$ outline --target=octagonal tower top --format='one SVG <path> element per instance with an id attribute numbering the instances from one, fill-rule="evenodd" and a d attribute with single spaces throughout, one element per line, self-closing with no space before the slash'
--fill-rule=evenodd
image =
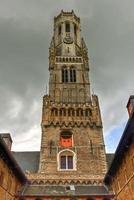
<path id="1" fill-rule="evenodd" d="M 76 16 L 73 10 L 70 12 L 66 12 L 62 10 L 61 9 L 61 13 L 55 17 L 54 16 L 54 21 L 55 23 L 59 21 L 59 20 L 63 20 L 65 17 L 67 19 L 68 17 L 68 21 L 70 18 L 72 21 L 72 19 L 76 22 L 80 23 L 80 18 Z"/>
<path id="2" fill-rule="evenodd" d="M 81 44 L 81 38 L 80 31 L 81 33 L 80 24 L 80 18 L 79 18 L 75 15 L 73 10 L 70 12 L 65 12 L 62 10 L 60 14 L 56 17 L 54 17 L 54 40 L 55 46 L 58 46 L 63 42 L 67 44 L 71 44 L 73 43 L 79 46 L 80 48 Z"/>

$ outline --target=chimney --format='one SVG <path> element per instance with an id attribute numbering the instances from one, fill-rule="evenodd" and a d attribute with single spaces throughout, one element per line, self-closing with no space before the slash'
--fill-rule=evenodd
<path id="1" fill-rule="evenodd" d="M 2 138 L 6 144 L 9 150 L 11 150 L 12 144 L 12 139 L 10 133 L 3 133 L 1 134 L 0 134 Z"/>
<path id="2" fill-rule="evenodd" d="M 127 105 L 127 107 L 126 105 L 128 112 L 130 118 L 134 112 L 134 95 L 131 95 L 129 98 Z"/>

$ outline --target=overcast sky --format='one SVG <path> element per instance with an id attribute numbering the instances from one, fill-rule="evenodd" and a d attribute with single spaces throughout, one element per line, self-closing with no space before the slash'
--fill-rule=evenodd
<path id="1" fill-rule="evenodd" d="M 40 150 L 40 144 L 41 132 L 40 125 L 41 119 L 42 97 L 45 93 L 46 87 L 48 80 L 48 50 L 53 31 L 53 17 L 59 14 L 60 10 L 69 11 L 73 9 L 77 16 L 81 18 L 82 35 L 86 42 L 88 48 L 90 61 L 90 72 L 91 86 L 93 90 L 99 97 L 102 114 L 106 146 L 107 152 L 114 152 L 122 133 L 128 118 L 126 108 L 126 104 L 130 94 L 134 94 L 134 0 L 43 0 L 0 0 L 0 132 L 7 132 L 11 133 L 13 140 L 13 150 Z"/>

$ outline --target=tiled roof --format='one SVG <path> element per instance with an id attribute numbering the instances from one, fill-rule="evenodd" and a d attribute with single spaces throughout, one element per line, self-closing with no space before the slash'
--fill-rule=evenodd
<path id="1" fill-rule="evenodd" d="M 114 157 L 114 153 L 107 153 L 106 155 L 106 159 L 108 168 L 109 168 L 111 164 Z"/>
<path id="2" fill-rule="evenodd" d="M 39 160 L 40 152 L 38 151 L 34 151 L 30 152 L 13 152 L 13 154 L 15 158 L 25 173 L 27 170 L 27 172 L 31 172 L 33 173 L 38 171 L 39 165 Z"/>
<path id="3" fill-rule="evenodd" d="M 110 194 L 105 186 L 86 185 L 28 185 L 23 188 L 24 189 L 20 192 L 20 196 L 99 196 L 99 195 L 103 196 L 107 196 L 111 195 L 112 197 L 112 193 Z"/>

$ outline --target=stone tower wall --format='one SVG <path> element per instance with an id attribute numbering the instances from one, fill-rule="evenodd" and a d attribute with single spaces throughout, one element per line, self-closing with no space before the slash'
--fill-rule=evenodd
<path id="1" fill-rule="evenodd" d="M 84 40 L 80 37 L 80 20 L 73 12 L 62 12 L 58 16 L 54 18 L 54 35 L 52 39 L 49 51 L 49 69 L 50 73 L 49 86 L 49 94 L 43 97 L 42 120 L 41 127 L 42 125 L 42 135 L 39 170 L 40 178 L 45 179 L 50 181 L 51 179 L 69 181 L 69 180 L 84 181 L 97 180 L 102 180 L 106 172 L 106 161 L 105 148 L 103 138 L 102 124 L 98 99 L 96 95 L 92 96 L 90 92 L 89 69 L 87 50 Z M 70 155 L 73 159 L 73 167 L 65 169 L 61 168 L 61 161 L 62 157 L 66 157 L 66 161 L 67 163 Z M 61 139 L 66 140 L 65 135 L 62 139 L 62 131 L 72 135 L 68 138 L 71 142 L 71 146 L 66 147 L 61 144 Z M 68 33 L 66 26 L 68 22 L 70 28 Z M 73 82 L 71 79 L 71 73 L 73 73 Z M 73 68 L 74 72 L 70 72 Z"/>

